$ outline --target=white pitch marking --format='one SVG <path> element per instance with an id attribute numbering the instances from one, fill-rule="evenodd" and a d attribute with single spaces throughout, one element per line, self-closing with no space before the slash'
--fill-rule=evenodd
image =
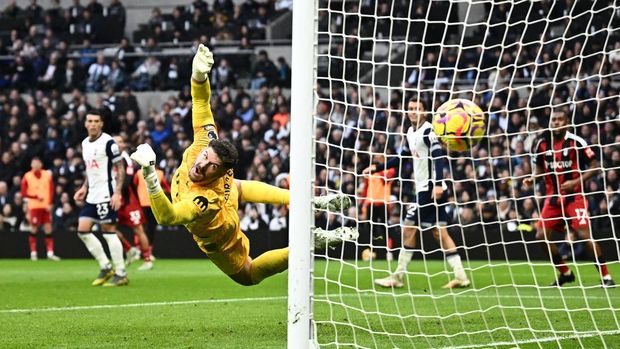
<path id="1" fill-rule="evenodd" d="M 51 312 L 73 311 L 103 309 L 128 308 L 133 308 L 159 306 L 169 306 L 195 304 L 209 304 L 233 302 L 272 301 L 287 300 L 287 296 L 274 296 L 272 297 L 229 298 L 178 301 L 116 304 L 109 304 L 82 306 L 54 307 L 44 308 L 28 308 L 8 309 L 0 310 L 0 314 L 13 313 L 28 313 Z M 450 296 L 462 298 L 478 298 L 493 299 L 502 298 L 506 299 L 519 298 L 523 299 L 527 298 L 532 299 L 557 299 L 557 296 L 544 296 L 540 297 L 534 295 L 530 296 L 526 295 L 521 296 L 499 295 L 474 295 L 454 293 L 450 294 L 428 295 L 413 295 L 414 297 L 437 298 L 445 298 Z M 384 297 L 395 296 L 399 298 L 404 298 L 408 295 L 405 293 L 396 294 L 363 292 L 364 293 L 351 293 L 320 295 L 316 295 L 315 298 L 322 299 L 344 297 L 349 298 L 362 296 L 365 297 Z M 584 299 L 584 296 L 564 296 L 565 299 Z M 595 299 L 606 300 L 610 298 L 606 297 L 588 296 L 587 299 Z"/>
<path id="2" fill-rule="evenodd" d="M 86 310 L 103 309 L 126 308 L 132 308 L 156 306 L 169 306 L 195 304 L 223 303 L 232 302 L 266 301 L 273 300 L 286 300 L 287 296 L 277 296 L 273 297 L 236 298 L 220 299 L 191 300 L 183 301 L 159 302 L 139 303 L 98 305 L 82 306 L 57 307 L 43 308 L 10 309 L 0 310 L 0 313 L 26 313 L 49 312 L 72 311 Z"/>
<path id="3" fill-rule="evenodd" d="M 536 338 L 524 340 L 519 340 L 512 342 L 497 342 L 480 344 L 476 344 L 460 346 L 444 347 L 444 349 L 457 349 L 480 348 L 503 346 L 536 343 L 552 342 L 553 341 L 573 339 L 587 338 L 610 335 L 615 335 L 620 334 L 620 330 L 610 330 L 612 331 L 588 332 L 563 336 L 554 336 L 550 337 Z"/>

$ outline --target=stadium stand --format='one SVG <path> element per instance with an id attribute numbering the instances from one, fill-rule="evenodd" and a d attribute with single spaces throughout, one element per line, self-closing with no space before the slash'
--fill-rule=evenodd
<path id="1" fill-rule="evenodd" d="M 287 89 L 290 85 L 291 70 L 285 58 L 279 57 L 276 65 L 266 51 L 259 51 L 256 59 L 252 42 L 265 40 L 268 24 L 289 12 L 277 3 L 217 1 L 212 6 L 200 0 L 166 11 L 153 8 L 148 22 L 140 24 L 129 40 L 124 31 L 125 10 L 121 1 L 113 0 L 110 4 L 62 7 L 54 0 L 47 9 L 40 6 L 21 8 L 12 1 L 1 11 L 0 24 L 0 230 L 19 230 L 24 218 L 19 183 L 33 156 L 41 156 L 54 175 L 56 185 L 54 230 L 75 230 L 77 209 L 70 194 L 81 184 L 83 168 L 78 145 L 85 135 L 82 123 L 87 109 L 97 108 L 105 112 L 106 132 L 124 135 L 132 149 L 141 142 L 150 142 L 158 153 L 159 165 L 170 179 L 189 140 L 191 104 L 188 93 L 189 61 L 193 47 L 202 42 L 220 50 L 211 80 L 215 91 L 212 106 L 222 137 L 232 139 L 240 148 L 241 160 L 235 176 L 286 186 L 289 169 L 289 103 Z M 466 182 L 454 185 L 449 192 L 457 203 L 451 212 L 470 223 L 500 221 L 511 230 L 523 228 L 539 215 L 531 198 L 513 201 L 504 198 L 532 195 L 518 183 L 497 179 L 501 173 L 490 173 L 488 163 L 493 160 L 495 172 L 512 167 L 515 174 L 529 173 L 530 160 L 527 154 L 533 138 L 509 135 L 526 127 L 525 116 L 520 111 L 507 116 L 504 110 L 521 106 L 536 109 L 535 117 L 527 122 L 533 135 L 548 122 L 548 110 L 543 103 L 551 98 L 552 89 L 537 91 L 529 101 L 525 96 L 506 101 L 501 75 L 512 72 L 513 56 L 509 53 L 501 55 L 499 45 L 497 50 L 486 50 L 480 77 L 487 80 L 496 93 L 493 100 L 490 92 L 476 93 L 475 100 L 484 110 L 490 110 L 491 155 L 481 146 L 474 162 L 454 160 L 452 164 L 454 179 L 473 178 L 472 171 L 478 171 L 478 197 L 500 201 L 498 210 L 473 200 L 476 188 Z M 331 89 L 319 78 L 320 95 L 330 95 L 335 102 L 320 102 L 317 109 L 324 118 L 346 119 L 347 129 L 318 124 L 317 138 L 330 138 L 352 149 L 374 149 L 394 155 L 401 144 L 401 115 L 403 96 L 397 93 L 391 96 L 376 95 L 367 87 L 331 85 Z M 575 103 L 575 121 L 615 120 L 598 129 L 589 125 L 578 128 L 577 133 L 592 144 L 603 147 L 604 173 L 589 184 L 593 190 L 602 187 L 601 176 L 607 177 L 609 201 L 590 195 L 589 202 L 595 230 L 604 230 L 612 223 L 603 214 L 620 212 L 619 176 L 620 148 L 619 99 L 615 97 L 597 109 L 589 103 Z M 450 53 L 442 54 L 441 70 L 407 71 L 409 85 L 421 80 L 424 86 L 444 88 L 454 80 L 459 84 L 470 84 L 474 76 L 465 69 L 474 62 L 477 52 L 464 52 L 456 75 Z M 354 176 L 327 170 L 330 163 L 341 161 L 340 149 L 318 148 L 317 180 L 352 195 L 359 191 Z M 319 65 L 320 75 L 357 74 L 357 65 L 350 62 L 370 44 L 348 39 L 326 48 L 343 59 L 329 67 Z M 544 47 L 543 68 L 535 70 L 536 78 L 549 78 L 558 67 L 562 82 L 575 75 L 576 60 L 560 67 L 550 59 L 558 45 Z M 248 222 L 260 218 L 262 227 L 279 226 L 284 208 L 247 206 Z M 141 110 L 134 91 L 175 90 L 175 96 L 168 99 L 157 109 Z M 343 170 L 359 173 L 371 160 L 362 153 L 343 155 Z M 620 59 L 616 51 L 610 54 L 601 74 L 620 70 Z M 606 79 L 598 93 L 605 96 L 618 96 L 617 82 Z M 349 15 L 341 21 L 344 33 L 356 31 L 360 17 Z M 598 92 L 585 80 L 576 93 L 585 100 Z M 558 85 L 554 97 L 565 99 L 573 93 L 566 88 Z M 403 202 L 410 202 L 411 183 L 403 183 Z M 426 67 L 438 58 L 438 53 L 430 50 L 424 58 Z M 95 104 L 89 104 L 85 91 L 99 91 Z M 374 54 L 386 56 L 389 49 L 377 42 Z M 497 84 L 489 68 L 499 63 L 501 68 Z M 532 67 L 524 66 L 516 75 L 529 76 L 534 73 Z M 425 14 L 424 2 L 419 2 L 415 9 L 418 17 Z M 410 178 L 411 165 L 402 167 L 401 178 Z M 448 98 L 448 94 L 436 94 L 435 107 Z M 344 99 L 357 102 L 358 108 L 344 108 Z M 577 37 L 568 44 L 579 50 L 583 44 Z M 406 10 L 406 0 L 395 4 L 395 10 Z M 620 48 L 617 35 L 609 47 Z M 393 220 L 398 221 L 399 207 L 394 209 Z M 417 35 L 413 28 L 402 36 Z M 581 63 L 595 72 L 600 68 Z M 373 27 L 374 23 L 365 23 L 360 28 Z M 394 196 L 401 186 L 393 185 Z M 318 27 L 327 25 L 324 17 Z M 371 139 L 371 129 L 377 136 Z"/>

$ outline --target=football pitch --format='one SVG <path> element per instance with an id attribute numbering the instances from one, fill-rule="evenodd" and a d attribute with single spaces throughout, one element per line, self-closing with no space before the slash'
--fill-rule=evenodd
<path id="1" fill-rule="evenodd" d="M 580 286 L 561 289 L 537 288 L 532 284 L 545 285 L 553 279 L 554 271 L 550 266 L 515 263 L 509 266 L 475 262 L 465 263 L 474 287 L 455 291 L 440 289 L 448 279 L 443 261 L 411 263 L 409 283 L 400 290 L 374 289 L 371 278 L 385 276 L 388 262 L 365 262 L 317 261 L 315 268 L 315 318 L 319 345 L 326 348 L 540 348 L 620 348 L 620 289 L 599 289 L 597 273 L 592 266 L 579 266 L 576 270 Z M 97 272 L 96 262 L 89 260 L 67 260 L 58 262 L 0 259 L 0 348 L 285 348 L 287 317 L 287 274 L 283 273 L 252 287 L 237 286 L 206 260 L 158 260 L 153 271 L 137 272 L 135 264 L 129 268 L 130 286 L 115 288 L 90 287 L 90 283 Z M 620 277 L 620 265 L 610 264 L 611 274 Z"/>

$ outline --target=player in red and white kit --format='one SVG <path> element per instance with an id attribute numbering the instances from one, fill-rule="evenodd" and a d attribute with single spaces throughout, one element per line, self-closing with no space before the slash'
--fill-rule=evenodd
<path id="1" fill-rule="evenodd" d="M 544 177 L 546 194 L 543 208 L 540 216 L 541 220 L 537 224 L 537 238 L 544 241 L 559 274 L 551 286 L 561 286 L 566 283 L 574 281 L 576 278 L 558 252 L 557 244 L 549 243 L 552 231 L 564 232 L 566 222 L 576 233 L 578 238 L 585 241 L 586 249 L 592 256 L 596 266 L 600 273 L 603 287 L 614 287 L 615 285 L 609 273 L 599 244 L 592 239 L 587 204 L 583 190 L 584 183 L 598 172 L 599 163 L 594 152 L 582 138 L 568 131 L 568 116 L 564 110 L 552 112 L 550 123 L 550 131 L 545 132 L 535 144 L 532 150 L 532 157 L 534 165 L 534 176 L 523 181 L 526 186 L 531 186 L 537 178 Z"/>
<path id="2" fill-rule="evenodd" d="M 137 269 L 141 271 L 149 270 L 153 268 L 153 263 L 151 259 L 151 252 L 148 238 L 143 227 L 146 221 L 138 197 L 133 177 L 137 172 L 129 155 L 126 151 L 126 147 L 125 140 L 120 136 L 115 136 L 114 140 L 119 147 L 122 160 L 125 164 L 126 174 L 122 189 L 122 203 L 121 208 L 118 213 L 118 224 L 132 229 L 140 247 L 139 251 L 129 243 L 121 233 L 117 232 L 127 255 L 127 265 L 142 256 L 144 263 Z"/>

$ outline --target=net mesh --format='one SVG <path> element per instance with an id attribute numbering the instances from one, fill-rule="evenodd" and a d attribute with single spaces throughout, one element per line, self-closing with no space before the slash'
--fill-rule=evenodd
<path id="1" fill-rule="evenodd" d="M 442 347 L 461 348 L 529 346 L 534 347 L 616 347 L 620 341 L 620 299 L 614 289 L 601 288 L 601 277 L 581 238 L 566 224 L 565 232 L 552 237 L 577 279 L 561 288 L 548 286 L 558 274 L 544 246 L 536 237 L 536 227 L 546 194 L 544 185 L 527 188 L 522 181 L 532 175 L 532 145 L 548 126 L 552 111 L 567 109 L 572 132 L 586 140 L 600 162 L 598 174 L 583 183 L 593 238 L 600 245 L 611 275 L 619 275 L 617 234 L 620 226 L 620 201 L 618 172 L 620 168 L 620 128 L 618 91 L 620 66 L 620 5 L 613 1 L 412 1 L 397 0 L 359 1 L 317 0 L 316 5 L 316 105 L 314 137 L 315 196 L 339 191 L 350 195 L 355 206 L 341 212 L 315 211 L 315 225 L 330 230 L 344 225 L 358 228 L 360 240 L 340 247 L 315 251 L 313 313 L 315 342 L 322 347 L 389 348 L 415 348 Z M 402 223 L 408 207 L 415 200 L 411 158 L 399 156 L 406 143 L 407 120 L 404 111 L 411 96 L 426 101 L 432 111 L 452 97 L 473 100 L 484 112 L 488 126 L 484 141 L 467 153 L 449 154 L 445 175 L 449 195 L 448 230 L 457 247 L 472 286 L 462 289 L 441 289 L 454 275 L 441 247 L 431 232 L 419 232 L 402 288 L 381 288 L 372 282 L 395 271 L 402 244 Z M 384 163 L 395 156 L 401 164 L 395 172 L 377 175 L 385 190 L 380 193 L 367 192 L 369 177 L 361 172 L 373 163 Z"/>

